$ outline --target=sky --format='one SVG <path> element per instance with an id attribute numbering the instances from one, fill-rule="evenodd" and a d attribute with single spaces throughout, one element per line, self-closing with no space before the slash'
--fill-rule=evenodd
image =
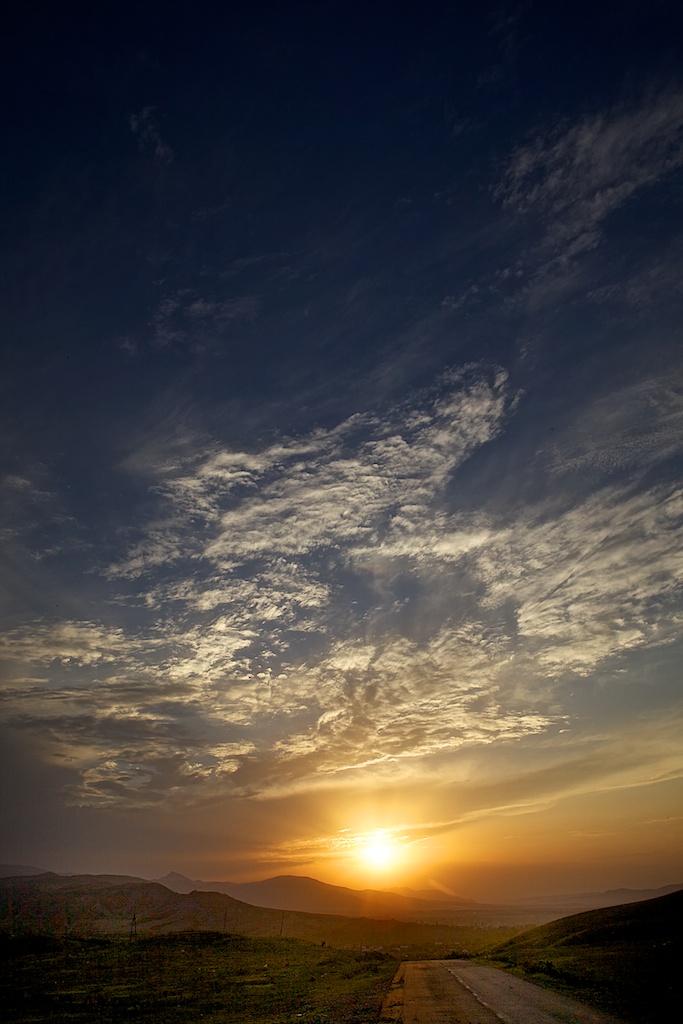
<path id="1" fill-rule="evenodd" d="M 1 861 L 51 869 L 240 881 L 292 873 L 357 887 L 428 886 L 480 900 L 683 882 L 682 536 L 683 370 L 683 9 L 678 2 L 318 3 L 12 3 L 3 42 L 0 465 Z"/>

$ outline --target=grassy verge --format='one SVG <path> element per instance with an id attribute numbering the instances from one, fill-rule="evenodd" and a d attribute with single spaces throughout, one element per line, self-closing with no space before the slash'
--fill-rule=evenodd
<path id="1" fill-rule="evenodd" d="M 253 1024 L 375 1024 L 382 999 L 398 966 L 396 960 L 382 953 L 332 949 L 294 939 L 266 939 L 216 933 L 196 932 L 127 941 L 123 939 L 52 939 L 38 936 L 2 940 L 3 979 L 0 988 L 4 1024 L 36 1024 L 56 1021 L 72 1024 L 117 1024 L 122 1021 L 161 1022 L 165 1024 L 227 1024 L 238 1021 Z"/>
<path id="2" fill-rule="evenodd" d="M 679 975 L 683 946 L 680 918 L 683 894 L 677 893 L 670 897 L 575 915 L 526 932 L 479 954 L 476 958 L 479 962 L 503 968 L 536 983 L 575 997 L 633 1024 L 650 1024 L 655 1020 L 668 1020 L 671 1007 L 678 1002 Z"/>

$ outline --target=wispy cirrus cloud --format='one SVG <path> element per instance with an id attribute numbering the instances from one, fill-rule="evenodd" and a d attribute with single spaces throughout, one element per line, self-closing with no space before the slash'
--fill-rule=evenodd
<path id="1" fill-rule="evenodd" d="M 2 498 L 2 516 L 0 520 L 0 530 L 6 539 L 32 531 L 41 524 L 47 508 L 54 516 L 57 497 L 53 482 L 49 480 L 44 466 L 36 465 L 24 465 L 21 472 L 7 473 L 0 477 L 0 494 Z"/>
<path id="2" fill-rule="evenodd" d="M 677 606 L 683 582 L 683 560 L 680 547 L 680 528 L 683 506 L 681 489 L 665 487 L 632 496 L 617 488 L 598 494 L 553 520 L 528 520 L 494 538 L 477 560 L 477 570 L 486 582 L 486 603 L 515 603 L 518 636 L 542 673 L 569 670 L 583 676 L 592 673 L 601 661 L 639 646 L 666 643 L 675 638 L 679 622 Z"/>
<path id="3" fill-rule="evenodd" d="M 638 107 L 619 107 L 589 115 L 572 124 L 563 122 L 549 131 L 542 132 L 515 150 L 495 194 L 507 206 L 522 214 L 542 217 L 546 230 L 545 241 L 549 248 L 570 257 L 593 247 L 600 241 L 601 226 L 610 215 L 625 204 L 636 192 L 654 184 L 683 165 L 683 92 L 673 91 L 649 97 Z"/>
<path id="4" fill-rule="evenodd" d="M 663 185 L 683 168 L 683 92 L 676 88 L 650 93 L 640 102 L 603 108 L 572 121 L 565 118 L 549 126 L 541 127 L 513 151 L 492 193 L 527 237 L 515 264 L 505 269 L 506 279 L 496 274 L 487 285 L 514 307 L 523 298 L 528 309 L 535 311 L 556 306 L 567 294 L 580 288 L 605 301 L 618 292 L 618 298 L 627 298 L 628 286 L 623 282 L 595 287 L 595 276 L 590 281 L 583 275 L 584 260 L 610 240 L 610 221 L 617 213 L 638 220 L 638 204 L 656 187 Z M 650 292 L 658 290 L 667 274 L 662 267 L 654 276 L 635 275 L 629 288 L 647 304 L 653 301 Z M 656 245 L 661 252 L 661 236 Z"/>
<path id="5" fill-rule="evenodd" d="M 667 377 L 647 377 L 595 399 L 583 412 L 580 420 L 572 425 L 571 434 L 551 450 L 552 469 L 557 473 L 592 471 L 597 475 L 628 470 L 636 475 L 645 472 L 679 452 L 683 435 L 683 380 L 673 375 Z"/>
<path id="6" fill-rule="evenodd" d="M 72 513 L 68 497 L 61 488 L 58 474 L 54 474 L 45 464 L 28 459 L 22 462 L 20 471 L 0 476 L 0 540 L 3 544 L 6 561 L 6 586 L 14 574 L 14 587 L 22 576 L 31 572 L 30 566 L 57 556 L 88 552 L 90 546 L 87 531 Z"/>

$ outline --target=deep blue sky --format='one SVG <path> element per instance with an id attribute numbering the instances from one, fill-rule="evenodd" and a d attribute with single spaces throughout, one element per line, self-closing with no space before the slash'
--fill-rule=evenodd
<path id="1" fill-rule="evenodd" d="M 397 853 L 388 881 L 432 880 L 478 896 L 597 885 L 662 885 L 682 879 L 680 777 L 682 312 L 683 14 L 678 3 L 550 4 L 488 4 L 15 4 L 3 29 L 2 336 L 2 712 L 6 833 L 0 858 L 55 868 L 253 878 L 284 870 L 367 883 L 353 854 L 378 828 Z"/>

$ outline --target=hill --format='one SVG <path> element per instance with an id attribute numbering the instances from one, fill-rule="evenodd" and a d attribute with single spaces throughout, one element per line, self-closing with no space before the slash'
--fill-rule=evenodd
<path id="1" fill-rule="evenodd" d="M 683 912 L 683 889 L 655 899 L 591 911 L 567 917 L 524 932 L 486 951 L 486 959 L 530 977 L 536 982 L 566 991 L 637 1024 L 648 1024 L 657 1019 L 668 1019 L 669 1009 L 677 1000 L 679 967 L 683 953 L 683 937 L 680 923 Z"/>
<path id="2" fill-rule="evenodd" d="M 398 918 L 406 920 L 455 924 L 510 925 L 527 925 L 540 924 L 565 916 L 588 910 L 651 899 L 683 888 L 683 884 L 645 890 L 616 889 L 599 892 L 569 893 L 515 900 L 507 904 L 492 904 L 479 902 L 433 889 L 357 890 L 327 883 L 306 876 L 283 875 L 246 883 L 193 879 L 177 872 L 153 880 L 178 893 L 189 893 L 195 890 L 220 892 L 252 905 L 282 910 L 332 914 L 350 917 Z"/>
<path id="3" fill-rule="evenodd" d="M 433 924 L 464 925 L 487 927 L 500 925 L 521 927 L 550 920 L 557 915 L 553 909 L 535 906 L 517 906 L 479 903 L 459 897 L 446 897 L 438 893 L 425 899 L 422 894 L 408 895 L 380 890 L 355 890 L 322 882 L 306 876 L 284 875 L 249 883 L 205 882 L 173 872 L 155 881 L 179 893 L 188 893 L 194 890 L 220 892 L 251 905 L 289 911 L 381 919 L 395 919 Z"/>
<path id="4" fill-rule="evenodd" d="M 513 929 L 475 927 L 467 924 L 459 926 L 385 918 L 377 919 L 320 914 L 255 907 L 218 892 L 195 891 L 185 894 L 174 892 L 157 882 L 122 880 L 119 876 L 78 876 L 64 877 L 47 873 L 43 875 L 0 879 L 0 933 L 7 935 L 81 936 L 126 935 L 134 931 L 139 936 L 175 933 L 183 931 L 228 932 L 251 936 L 284 936 L 329 944 L 339 948 L 364 946 L 410 949 L 412 955 L 419 957 L 441 955 L 452 949 L 477 949 L 499 937 L 511 935 Z"/>
<path id="5" fill-rule="evenodd" d="M 296 910 L 317 913 L 341 914 L 345 916 L 394 916 L 408 912 L 414 914 L 422 911 L 434 916 L 434 899 L 425 900 L 418 894 L 400 894 L 383 890 L 356 890 L 323 882 L 307 876 L 283 875 L 249 883 L 205 882 L 173 872 L 166 876 L 155 880 L 178 892 L 189 892 L 194 889 L 221 892 L 253 905 L 284 910 Z M 443 895 L 436 893 L 445 906 L 475 911 L 484 905 L 457 897 L 444 899 Z"/>

